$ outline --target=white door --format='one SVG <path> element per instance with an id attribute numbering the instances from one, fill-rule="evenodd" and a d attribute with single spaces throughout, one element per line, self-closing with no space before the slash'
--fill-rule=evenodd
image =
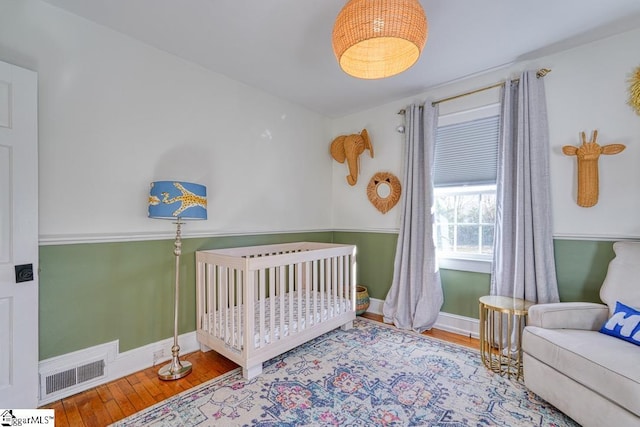
<path id="1" fill-rule="evenodd" d="M 38 242 L 37 109 L 37 73 L 5 63 L 0 61 L 0 409 L 31 409 L 37 407 L 38 399 Z"/>

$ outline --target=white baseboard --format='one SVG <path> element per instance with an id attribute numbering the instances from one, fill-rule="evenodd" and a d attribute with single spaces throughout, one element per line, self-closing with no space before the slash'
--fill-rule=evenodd
<path id="1" fill-rule="evenodd" d="M 39 362 L 39 372 L 41 377 L 81 365 L 86 361 L 91 361 L 99 358 L 105 361 L 104 375 L 99 378 L 74 385 L 43 397 L 45 393 L 41 389 L 39 404 L 41 406 L 52 402 L 112 381 L 155 365 L 161 365 L 171 359 L 171 348 L 173 344 L 173 337 L 121 353 L 118 349 L 119 343 L 115 341 L 48 359 Z M 181 356 L 200 349 L 195 331 L 178 336 Z"/>
<path id="2" fill-rule="evenodd" d="M 446 331 L 473 338 L 479 339 L 479 321 L 478 319 L 461 316 L 444 312 L 440 312 L 436 321 L 434 328 L 440 329 Z"/>
<path id="3" fill-rule="evenodd" d="M 478 319 L 461 316 L 444 312 L 440 312 L 433 328 L 435 328 L 450 332 L 469 337 L 479 338 L 479 321 Z M 370 298 L 370 305 L 367 311 L 376 314 L 381 315 L 383 314 L 382 310 L 384 301 L 379 299 Z"/>
<path id="4" fill-rule="evenodd" d="M 374 298 L 370 298 L 370 304 L 367 310 L 367 312 L 374 313 L 374 314 L 383 315 L 383 308 L 384 300 L 382 300 Z"/>

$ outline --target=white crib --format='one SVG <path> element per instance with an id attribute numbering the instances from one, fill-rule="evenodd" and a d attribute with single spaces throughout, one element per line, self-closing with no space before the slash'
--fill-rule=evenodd
<path id="1" fill-rule="evenodd" d="M 356 249 L 353 245 L 302 242 L 294 243 L 200 251 L 196 252 L 197 312 L 197 338 L 203 351 L 212 349 L 243 367 L 243 377 L 250 379 L 262 373 L 262 363 L 337 327 L 350 328 L 355 317 L 356 269 Z"/>

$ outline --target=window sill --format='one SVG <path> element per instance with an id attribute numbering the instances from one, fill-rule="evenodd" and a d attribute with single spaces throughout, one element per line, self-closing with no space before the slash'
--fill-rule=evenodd
<path id="1" fill-rule="evenodd" d="M 463 271 L 483 273 L 490 274 L 492 262 L 491 260 L 485 260 L 461 258 L 439 258 L 439 269 L 445 269 Z"/>

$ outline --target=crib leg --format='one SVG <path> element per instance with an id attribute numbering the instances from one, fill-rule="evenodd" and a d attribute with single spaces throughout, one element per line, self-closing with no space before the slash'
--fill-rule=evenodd
<path id="1" fill-rule="evenodd" d="M 245 368 L 245 367 L 242 368 L 243 378 L 249 380 L 261 374 L 262 372 L 262 363 L 259 363 L 259 364 Z"/>
<path id="2" fill-rule="evenodd" d="M 204 353 L 211 351 L 212 351 L 212 349 L 204 344 L 200 343 L 199 348 L 200 346 L 200 351 Z"/>
<path id="3" fill-rule="evenodd" d="M 341 328 L 344 332 L 345 331 L 352 329 L 353 325 L 353 321 L 350 321 L 341 326 Z"/>

